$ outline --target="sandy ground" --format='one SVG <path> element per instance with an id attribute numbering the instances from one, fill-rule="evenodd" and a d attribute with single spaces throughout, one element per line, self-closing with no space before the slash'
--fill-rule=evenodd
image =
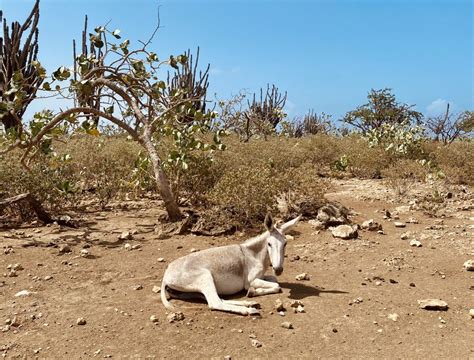
<path id="1" fill-rule="evenodd" d="M 230 355 L 232 359 L 303 358 L 474 359 L 474 322 L 469 315 L 469 309 L 474 308 L 474 272 L 464 271 L 463 262 L 474 258 L 473 209 L 465 200 L 456 201 L 457 195 L 446 205 L 450 210 L 442 219 L 430 217 L 419 211 L 399 211 L 400 221 L 408 222 L 405 228 L 396 228 L 393 222 L 383 218 L 385 208 L 396 214 L 395 208 L 405 204 L 396 200 L 380 181 L 338 180 L 327 199 L 339 201 L 354 211 L 353 221 L 358 224 L 370 218 L 382 224 L 385 234 L 360 230 L 357 240 L 336 240 L 328 230 L 318 232 L 305 221 L 295 227 L 294 240 L 288 243 L 284 272 L 279 278 L 283 293 L 254 298 L 262 305 L 261 316 L 247 317 L 212 311 L 203 302 L 171 300 L 186 315 L 184 320 L 170 323 L 157 293 L 151 290 L 159 284 L 168 262 L 192 250 L 241 242 L 251 235 L 240 233 L 226 237 L 176 236 L 160 240 L 154 230 L 159 209 L 153 201 L 130 202 L 126 208 L 80 214 L 87 220 L 86 225 L 76 230 L 55 226 L 31 225 L 16 229 L 0 229 L 0 328 L 0 353 L 7 358 L 37 358 L 60 359 L 112 358 L 221 359 Z M 419 308 L 418 300 L 432 298 L 445 300 L 450 308 L 446 311 L 430 311 Z M 305 313 L 294 313 L 288 304 L 292 300 L 300 300 L 304 305 Z M 127 230 L 138 232 L 131 241 L 117 240 L 118 234 Z M 276 299 L 282 300 L 287 309 L 283 316 L 273 309 Z M 23 267 L 11 278 L 8 265 L 17 263 Z M 60 255 L 59 245 L 69 244 L 72 252 Z M 305 271 L 311 280 L 297 281 L 295 276 Z M 413 247 L 408 244 L 414 237 L 421 242 L 422 247 Z M 14 297 L 21 290 L 29 290 L 30 296 Z M 281 327 L 283 321 L 292 322 L 293 330 Z M 127 250 L 124 244 L 140 245 L 139 249 Z M 400 235 L 409 231 L 409 240 L 401 240 Z M 80 257 L 83 247 L 90 253 L 88 257 Z M 251 344 L 255 338 L 263 345 L 257 348 Z M 86 325 L 77 325 L 77 319 L 83 317 Z M 159 320 L 155 323 L 149 320 L 153 314 Z"/>

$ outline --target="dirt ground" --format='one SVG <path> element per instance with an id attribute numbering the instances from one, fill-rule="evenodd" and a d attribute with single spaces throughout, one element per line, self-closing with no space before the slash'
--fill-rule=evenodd
<path id="1" fill-rule="evenodd" d="M 204 302 L 171 300 L 186 315 L 183 321 L 168 322 L 167 313 L 153 287 L 160 285 L 162 275 L 169 262 L 194 250 L 241 242 L 251 235 L 238 233 L 227 237 L 175 236 L 160 240 L 154 230 L 159 211 L 154 201 L 127 202 L 108 211 L 83 212 L 86 225 L 74 230 L 62 227 L 30 225 L 15 229 L 0 229 L 0 329 L 0 352 L 6 358 L 84 359 L 95 358 L 223 359 L 227 355 L 233 359 L 298 358 L 474 359 L 474 322 L 469 315 L 469 309 L 474 308 L 474 272 L 464 271 L 463 262 L 474 257 L 474 230 L 473 197 L 465 190 L 448 201 L 442 218 L 429 217 L 420 211 L 409 210 L 406 203 L 396 200 L 381 181 L 338 180 L 326 198 L 339 201 L 354 211 L 353 222 L 360 223 L 371 218 L 383 225 L 384 234 L 360 230 L 357 240 L 342 240 L 334 238 L 329 230 L 316 231 L 306 220 L 295 227 L 294 240 L 288 242 L 284 273 L 279 278 L 283 293 L 254 298 L 261 304 L 261 316 L 247 317 L 209 310 Z M 450 305 L 448 311 L 430 311 L 419 308 L 418 300 L 432 298 L 442 299 Z M 384 219 L 384 209 L 399 216 L 399 221 L 407 222 L 406 228 L 396 228 L 393 221 Z M 292 300 L 300 300 L 304 305 L 305 313 L 294 313 L 288 304 Z M 287 309 L 283 317 L 273 308 L 276 299 L 282 300 Z M 132 240 L 116 240 L 123 230 L 136 232 Z M 12 278 L 8 265 L 17 263 L 23 267 Z M 72 252 L 60 254 L 59 245 L 69 244 Z M 306 272 L 310 280 L 297 281 L 294 276 Z M 421 241 L 422 247 L 409 246 L 410 239 Z M 280 326 L 283 321 L 292 322 L 293 330 Z M 15 297 L 21 290 L 29 290 L 29 296 Z M 257 348 L 251 344 L 255 338 L 263 345 Z M 79 256 L 84 247 L 90 254 L 86 257 Z M 78 318 L 85 318 L 86 325 L 77 325 Z M 126 243 L 141 247 L 127 250 Z M 401 240 L 401 234 L 407 232 L 408 240 Z M 159 322 L 149 321 L 154 314 Z"/>

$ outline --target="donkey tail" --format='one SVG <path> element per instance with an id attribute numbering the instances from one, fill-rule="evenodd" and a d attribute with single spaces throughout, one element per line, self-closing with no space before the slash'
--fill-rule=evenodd
<path id="1" fill-rule="evenodd" d="M 164 277 L 161 286 L 161 290 L 160 294 L 161 296 L 161 300 L 166 309 L 170 310 L 174 310 L 174 308 L 172 304 L 168 301 L 168 295 L 169 295 L 166 288 L 167 286 L 166 281 L 165 283 Z"/>

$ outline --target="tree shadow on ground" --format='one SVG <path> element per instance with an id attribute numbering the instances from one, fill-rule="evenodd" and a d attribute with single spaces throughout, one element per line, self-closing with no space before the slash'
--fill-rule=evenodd
<path id="1" fill-rule="evenodd" d="M 318 296 L 322 293 L 342 294 L 346 294 L 349 292 L 338 290 L 328 290 L 314 286 L 309 286 L 302 283 L 289 283 L 283 282 L 279 284 L 283 288 L 290 290 L 289 298 L 291 299 L 298 300 L 313 296 Z"/>

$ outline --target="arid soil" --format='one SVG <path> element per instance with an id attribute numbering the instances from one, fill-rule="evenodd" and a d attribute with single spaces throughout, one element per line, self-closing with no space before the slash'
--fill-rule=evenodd
<path id="1" fill-rule="evenodd" d="M 107 211 L 83 212 L 84 225 L 78 229 L 50 226 L 29 225 L 14 229 L 0 229 L 0 352 L 6 358 L 84 359 L 91 358 L 119 358 L 214 359 L 299 358 L 474 359 L 474 321 L 468 313 L 474 306 L 474 273 L 463 269 L 463 262 L 474 258 L 474 225 L 473 202 L 468 190 L 457 193 L 444 204 L 443 217 L 431 217 L 418 210 L 409 210 L 410 194 L 403 200 L 397 200 L 381 181 L 338 180 L 326 198 L 339 201 L 353 211 L 352 222 L 360 224 L 370 218 L 382 224 L 384 234 L 360 230 L 357 240 L 335 239 L 329 230 L 316 231 L 306 220 L 296 226 L 288 245 L 284 273 L 278 278 L 284 292 L 252 299 L 261 303 L 261 316 L 248 317 L 212 311 L 201 301 L 171 300 L 184 313 L 185 319 L 170 323 L 154 286 L 159 286 L 164 270 L 170 261 L 191 251 L 243 241 L 252 234 L 239 233 L 226 237 L 176 236 L 160 240 L 154 230 L 160 210 L 156 201 L 126 202 Z M 447 311 L 424 310 L 419 307 L 418 300 L 435 298 L 445 301 L 450 306 Z M 288 303 L 299 299 L 304 305 L 305 313 L 295 313 Z M 279 298 L 287 309 L 283 317 L 273 307 Z M 135 233 L 132 240 L 117 240 L 123 230 Z M 297 281 L 294 276 L 307 272 L 309 280 Z M 72 252 L 60 253 L 60 246 L 68 243 Z M 406 228 L 395 228 L 394 221 L 406 222 Z M 412 239 L 420 240 L 422 247 L 409 246 Z M 397 219 L 383 219 L 387 209 Z M 293 330 L 280 326 L 285 321 L 293 324 Z M 30 293 L 26 296 L 14 296 L 23 289 Z M 22 266 L 13 271 L 7 267 L 18 263 Z M 78 317 L 85 320 L 85 325 L 77 325 Z M 85 249 L 89 254 L 83 257 L 80 251 Z M 408 232 L 407 239 L 402 240 L 401 235 Z M 154 314 L 158 322 L 149 320 Z M 257 348 L 255 339 L 262 345 Z"/>

